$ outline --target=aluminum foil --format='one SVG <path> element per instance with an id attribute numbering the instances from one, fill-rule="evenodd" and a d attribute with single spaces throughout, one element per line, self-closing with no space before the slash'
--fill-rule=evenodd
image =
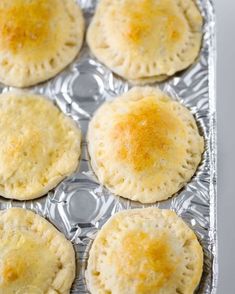
<path id="1" fill-rule="evenodd" d="M 114 97 L 128 91 L 131 87 L 127 82 L 116 76 L 108 69 L 93 58 L 86 44 L 84 44 L 82 51 L 74 62 L 65 70 L 52 80 L 29 89 L 31 91 L 45 95 L 53 99 L 63 112 L 74 119 L 80 126 L 83 132 L 82 151 L 80 166 L 74 174 L 65 180 L 55 189 L 50 192 L 46 196 L 36 200 L 24 202 L 13 201 L 0 198 L 0 209 L 5 209 L 11 207 L 24 207 L 32 210 L 51 221 L 73 243 L 77 258 L 77 275 L 70 293 L 89 293 L 84 276 L 89 252 L 93 239 L 106 221 L 115 213 L 121 210 L 151 206 L 123 199 L 112 194 L 105 188 L 100 185 L 91 169 L 87 150 L 86 133 L 89 122 L 95 110 L 105 101 L 114 99 Z M 193 179 L 177 195 L 166 201 L 153 205 L 158 207 L 171 209 L 177 212 L 196 233 L 204 249 L 204 269 L 202 279 L 196 293 L 210 294 L 216 292 L 217 276 L 217 249 L 216 226 L 216 119 L 215 96 L 215 21 L 213 0 L 197 0 L 204 19 L 204 37 L 201 53 L 196 63 L 187 70 L 175 76 L 164 83 L 157 85 L 190 109 L 195 116 L 200 130 L 206 140 L 206 147 L 202 162 Z M 81 5 L 88 24 L 95 10 L 98 0 L 81 0 L 77 2 Z M 10 88 L 0 85 L 0 92 L 8 92 Z"/>

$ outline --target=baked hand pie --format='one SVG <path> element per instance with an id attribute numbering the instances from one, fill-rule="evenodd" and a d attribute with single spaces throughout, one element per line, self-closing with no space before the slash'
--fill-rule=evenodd
<path id="1" fill-rule="evenodd" d="M 152 203 L 169 198 L 186 184 L 194 174 L 200 162 L 204 147 L 204 140 L 200 135 L 194 118 L 188 109 L 159 90 L 151 87 L 136 87 L 111 102 L 104 103 L 94 115 L 90 123 L 88 133 L 88 148 L 91 160 L 91 165 L 100 182 L 117 195 L 144 203 Z"/>
<path id="2" fill-rule="evenodd" d="M 75 277 L 75 254 L 72 244 L 50 223 L 38 215 L 28 210 L 17 208 L 0 211 L 0 293 L 9 294 L 55 294 L 69 294 L 72 283 Z"/>
<path id="3" fill-rule="evenodd" d="M 65 115 L 47 98 L 27 92 L 18 91 L 16 92 L 11 92 L 0 95 L 0 178 L 0 195 L 9 198 L 20 200 L 27 200 L 36 198 L 45 194 L 66 177 L 73 173 L 77 168 L 81 151 L 81 131 L 74 121 Z"/>
<path id="4" fill-rule="evenodd" d="M 18 87 L 25 87 L 33 85 L 46 80 L 54 76 L 69 64 L 75 57 L 82 46 L 84 34 L 84 21 L 81 10 L 74 0 L 0 0 L 0 81 L 7 85 Z"/>
<path id="5" fill-rule="evenodd" d="M 202 37 L 202 27 L 203 23 L 201 14 L 194 0 L 101 0 L 98 5 L 95 15 L 88 29 L 87 40 L 90 48 L 95 57 L 117 74 L 123 77 L 134 84 L 145 84 L 163 80 L 188 67 L 194 62 L 198 55 L 200 50 Z"/>
<path id="6" fill-rule="evenodd" d="M 165 294 L 193 294 L 200 281 L 203 268 L 203 252 L 195 234 L 173 211 L 154 208 L 128 210 L 117 213 L 105 224 L 96 237 L 90 251 L 86 273 L 87 284 L 91 294 L 103 293 L 122 294 L 154 294 L 158 293 Z"/>

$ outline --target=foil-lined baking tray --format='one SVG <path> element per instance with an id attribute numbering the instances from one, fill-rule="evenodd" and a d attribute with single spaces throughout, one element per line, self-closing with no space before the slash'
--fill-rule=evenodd
<path id="1" fill-rule="evenodd" d="M 77 171 L 44 197 L 33 201 L 21 202 L 0 198 L 0 209 L 6 209 L 10 207 L 23 207 L 33 210 L 49 220 L 72 241 L 77 255 L 77 274 L 71 292 L 75 294 L 89 293 L 84 276 L 90 248 L 97 232 L 112 215 L 121 210 L 151 206 L 123 199 L 112 194 L 105 188 L 100 185 L 90 167 L 87 149 L 86 135 L 89 122 L 95 110 L 105 101 L 114 99 L 114 97 L 128 91 L 131 87 L 127 82 L 116 76 L 108 69 L 93 58 L 85 42 L 81 52 L 76 60 L 65 70 L 52 80 L 29 89 L 34 92 L 45 95 L 54 100 L 63 112 L 74 119 L 82 129 L 83 135 L 81 161 Z M 201 53 L 197 61 L 193 66 L 158 86 L 190 109 L 195 116 L 200 130 L 206 140 L 206 147 L 202 162 L 193 179 L 176 195 L 170 199 L 152 206 L 171 209 L 177 212 L 196 233 L 204 249 L 204 270 L 202 279 L 196 293 L 210 294 L 216 292 L 217 276 L 217 247 L 216 224 L 216 124 L 215 89 L 215 20 L 213 0 L 197 0 L 198 4 L 204 18 L 204 35 Z M 88 25 L 95 10 L 98 0 L 77 0 L 84 12 L 85 17 Z M 10 88 L 0 85 L 0 92 L 8 92 Z"/>

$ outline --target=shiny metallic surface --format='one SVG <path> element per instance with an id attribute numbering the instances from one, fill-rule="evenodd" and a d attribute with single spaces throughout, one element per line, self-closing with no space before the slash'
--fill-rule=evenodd
<path id="1" fill-rule="evenodd" d="M 77 275 L 71 293 L 89 293 L 84 276 L 89 250 L 97 232 L 112 215 L 120 210 L 151 206 L 130 201 L 111 194 L 108 190 L 99 184 L 89 164 L 89 156 L 87 150 L 86 133 L 89 122 L 95 111 L 103 102 L 110 100 L 131 88 L 128 83 L 115 75 L 93 57 L 85 43 L 81 52 L 75 61 L 66 70 L 51 80 L 28 90 L 45 95 L 54 100 L 61 110 L 76 121 L 83 131 L 82 154 L 80 164 L 77 171 L 44 197 L 36 200 L 25 202 L 11 201 L 0 197 L 0 210 L 15 206 L 31 209 L 48 219 L 72 241 L 77 255 Z M 165 82 L 154 86 L 158 86 L 190 109 L 196 118 L 200 131 L 204 136 L 206 143 L 206 147 L 201 164 L 192 180 L 176 195 L 170 199 L 152 206 L 171 209 L 177 212 L 196 233 L 203 248 L 205 258 L 203 276 L 199 287 L 196 292 L 205 294 L 216 293 L 217 273 L 217 246 L 216 223 L 216 125 L 215 90 L 214 78 L 215 74 L 215 24 L 213 0 L 199 0 L 198 4 L 204 17 L 204 34 L 203 45 L 200 56 L 194 65 Z M 94 12 L 98 0 L 80 0 L 79 2 L 84 12 L 88 24 Z M 1 93 L 12 89 L 0 85 Z"/>

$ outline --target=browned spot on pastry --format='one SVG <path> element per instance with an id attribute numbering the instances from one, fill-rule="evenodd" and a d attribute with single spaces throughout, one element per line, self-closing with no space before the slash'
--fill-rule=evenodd
<path id="1" fill-rule="evenodd" d="M 167 238 L 164 234 L 157 238 L 150 237 L 147 233 L 139 231 L 131 231 L 123 238 L 121 248 L 118 254 L 114 253 L 111 256 L 111 260 L 113 264 L 117 264 L 117 273 L 122 276 L 125 276 L 125 279 L 136 281 L 136 286 L 135 293 L 147 294 L 154 290 L 160 289 L 169 280 L 175 269 L 176 263 L 171 260 L 170 255 L 170 247 L 168 244 Z"/>
<path id="2" fill-rule="evenodd" d="M 45 0 L 26 1 L 22 0 L 14 0 L 13 3 L 8 5 L 0 10 L 0 33 L 1 37 L 0 40 L 1 46 L 5 49 L 17 52 L 23 48 L 37 48 L 37 46 L 45 45 L 45 46 L 51 31 L 50 23 L 53 13 L 53 5 Z"/>
<path id="3" fill-rule="evenodd" d="M 152 97 L 148 97 L 133 105 L 133 110 L 126 114 L 120 116 L 119 122 L 115 126 L 112 133 L 112 138 L 115 142 L 116 150 L 114 150 L 118 159 L 124 161 L 133 167 L 137 171 L 142 171 L 151 167 L 160 160 L 171 160 L 174 152 L 176 152 L 174 136 L 182 132 L 183 128 L 182 124 L 178 118 L 174 114 L 171 110 L 164 106 L 164 102 L 158 103 Z"/>

